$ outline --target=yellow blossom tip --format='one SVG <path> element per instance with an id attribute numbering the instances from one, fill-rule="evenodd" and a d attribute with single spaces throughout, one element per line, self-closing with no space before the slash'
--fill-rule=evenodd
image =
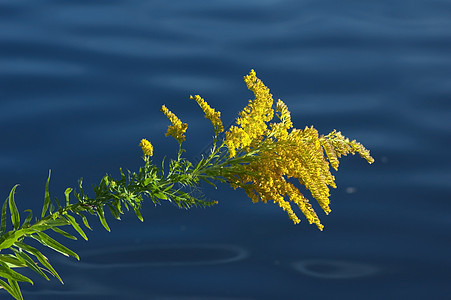
<path id="1" fill-rule="evenodd" d="M 164 105 L 163 105 L 161 109 L 161 110 L 170 121 L 173 124 L 169 126 L 168 125 L 168 129 L 165 135 L 174 137 L 177 140 L 180 145 L 185 139 L 184 133 L 186 132 L 188 125 L 187 123 L 182 123 L 180 119 L 173 113 Z"/>
<path id="2" fill-rule="evenodd" d="M 144 154 L 144 155 L 153 156 L 153 147 L 151 143 L 147 140 L 146 139 L 142 139 L 139 145 L 141 147 Z"/>
<path id="3" fill-rule="evenodd" d="M 190 99 L 192 99 L 196 101 L 201 108 L 205 114 L 205 118 L 209 119 L 214 127 L 215 133 L 216 134 L 220 133 L 220 132 L 224 131 L 224 128 L 222 122 L 220 118 L 221 113 L 210 107 L 206 101 L 198 95 L 194 95 L 196 96 L 190 96 Z"/>

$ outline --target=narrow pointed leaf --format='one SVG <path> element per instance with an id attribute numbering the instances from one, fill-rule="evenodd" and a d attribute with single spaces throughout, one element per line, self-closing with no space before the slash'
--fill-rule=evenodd
<path id="1" fill-rule="evenodd" d="M 7 279 L 11 287 L 14 291 L 17 297 L 16 299 L 23 300 L 23 296 L 21 292 L 20 288 L 16 280 Z"/>
<path id="2" fill-rule="evenodd" d="M 146 186 L 152 182 L 153 180 L 154 182 L 154 178 L 146 178 L 143 183 L 144 186 Z"/>
<path id="3" fill-rule="evenodd" d="M 100 221 L 106 230 L 110 232 L 111 231 L 106 221 L 104 214 L 103 208 L 101 207 L 97 207 L 96 211 L 97 211 L 98 216 L 100 220 Z"/>
<path id="4" fill-rule="evenodd" d="M 22 228 L 30 227 L 29 226 L 30 222 L 33 216 L 32 210 L 28 209 L 26 210 L 25 211 L 25 212 L 29 212 L 29 214 L 25 220 L 22 226 Z"/>
<path id="5" fill-rule="evenodd" d="M 173 187 L 174 184 L 170 184 L 170 185 L 166 187 L 163 191 L 165 192 L 169 190 Z"/>
<path id="6" fill-rule="evenodd" d="M 159 191 L 155 193 L 155 196 L 159 198 L 159 199 L 166 200 L 169 198 L 163 193 Z"/>
<path id="7" fill-rule="evenodd" d="M 43 266 L 49 270 L 53 275 L 59 279 L 61 283 L 64 283 L 59 275 L 51 265 L 43 254 L 33 247 L 20 242 L 16 242 L 15 245 L 16 246 L 22 249 L 35 256 Z"/>
<path id="8" fill-rule="evenodd" d="M 86 240 L 88 240 L 87 236 L 86 235 L 82 229 L 76 221 L 74 217 L 68 214 L 65 215 L 66 218 L 71 224 L 78 233 Z"/>
<path id="9" fill-rule="evenodd" d="M 41 243 L 42 244 L 66 256 L 72 256 L 79 260 L 79 256 L 74 252 L 58 242 L 50 237 L 44 233 L 40 232 L 36 232 L 37 235 L 31 235 L 31 237 L 35 239 Z"/>
<path id="10" fill-rule="evenodd" d="M 69 195 L 72 191 L 74 189 L 70 188 L 68 188 L 65 190 L 65 194 L 64 192 L 66 199 L 66 207 L 70 205 L 69 196 Z"/>
<path id="11" fill-rule="evenodd" d="M 47 211 L 51 202 L 49 194 L 49 183 L 51 174 L 51 170 L 49 170 L 49 173 L 48 178 L 46 184 L 44 199 L 44 203 L 41 215 L 41 219 L 44 218 Z"/>
<path id="12" fill-rule="evenodd" d="M 78 240 L 77 239 L 76 237 L 57 227 L 51 227 L 52 230 L 62 235 L 67 238 L 74 240 Z"/>
<path id="13" fill-rule="evenodd" d="M 212 182 L 206 178 L 202 178 L 205 182 L 211 185 L 216 189 L 217 189 L 217 186 Z"/>
<path id="14" fill-rule="evenodd" d="M 14 196 L 16 188 L 17 188 L 18 184 L 17 183 L 12 189 L 9 196 L 9 206 L 11 215 L 11 219 L 13 226 L 15 230 L 19 229 L 20 225 L 20 218 L 18 210 L 14 200 Z"/>
<path id="15" fill-rule="evenodd" d="M 16 256 L 17 256 L 23 259 L 28 267 L 32 270 L 48 280 L 50 279 L 47 276 L 39 267 L 26 253 L 22 252 L 12 249 L 15 252 Z"/>
<path id="16" fill-rule="evenodd" d="M 62 226 L 71 224 L 65 219 L 60 216 L 59 217 L 54 219 L 48 220 L 45 221 L 45 224 L 51 226 L 59 227 Z"/>
<path id="17" fill-rule="evenodd" d="M 143 222 L 143 218 L 140 211 L 139 212 L 139 208 L 135 206 L 133 206 L 135 213 L 140 221 Z"/>
<path id="18" fill-rule="evenodd" d="M 21 299 L 19 295 L 17 295 L 15 290 L 9 285 L 5 282 L 1 280 L 0 281 L 0 286 L 1 286 L 12 296 L 16 299 Z"/>
<path id="19" fill-rule="evenodd" d="M 121 201 L 118 199 L 116 199 L 114 204 L 116 208 L 120 214 L 124 214 L 123 213 L 121 205 Z"/>
<path id="20" fill-rule="evenodd" d="M 77 212 L 77 214 L 81 217 L 83 222 L 85 226 L 86 227 L 92 231 L 92 230 L 87 220 L 86 216 L 85 216 L 82 214 Z"/>
<path id="21" fill-rule="evenodd" d="M 5 263 L 1 262 L 0 263 L 0 277 L 1 277 L 17 281 L 28 282 L 32 284 L 33 284 L 33 281 L 27 277 L 15 271 L 8 267 Z"/>
<path id="22" fill-rule="evenodd" d="M 4 255 L 0 255 L 0 261 L 4 262 L 6 264 L 11 268 L 25 267 L 26 266 L 25 262 L 10 254 L 6 254 Z"/>
<path id="23" fill-rule="evenodd" d="M 54 203 L 50 203 L 49 208 L 49 213 L 52 214 L 54 212 L 55 208 L 53 204 Z"/>
<path id="24" fill-rule="evenodd" d="M 1 222 L 0 231 L 0 235 L 3 235 L 6 231 L 6 225 L 7 211 L 6 213 L 7 207 L 8 199 L 6 199 L 3 205 L 2 209 Z"/>
<path id="25" fill-rule="evenodd" d="M 59 209 L 62 209 L 62 207 L 57 197 L 54 198 L 56 203 L 57 203 Z"/>
<path id="26" fill-rule="evenodd" d="M 118 219 L 116 220 L 121 220 L 120 217 L 119 213 L 115 207 L 109 203 L 107 203 L 108 208 L 109 206 L 110 211 L 114 218 Z"/>
<path id="27" fill-rule="evenodd" d="M 24 235 L 30 232 L 30 228 L 25 228 L 27 229 L 13 230 L 12 230 L 4 234 L 0 237 L 0 250 L 9 248 L 12 245 L 20 238 Z"/>
<path id="28" fill-rule="evenodd" d="M 83 178 L 80 178 L 78 181 L 80 193 L 81 198 L 83 199 L 85 194 L 84 193 L 82 185 L 83 183 Z"/>

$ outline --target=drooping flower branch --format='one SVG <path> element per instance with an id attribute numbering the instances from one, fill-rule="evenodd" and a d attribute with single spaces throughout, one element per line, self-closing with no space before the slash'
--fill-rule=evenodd
<path id="1" fill-rule="evenodd" d="M 330 173 L 329 166 L 337 170 L 340 156 L 357 153 L 370 163 L 374 161 L 368 150 L 355 140 L 351 141 L 335 130 L 327 135 L 321 135 L 312 127 L 306 127 L 302 130 L 293 128 L 290 112 L 286 104 L 279 99 L 274 107 L 272 95 L 253 70 L 244 79 L 247 86 L 255 96 L 239 114 L 235 124 L 226 131 L 224 140 L 219 140 L 219 136 L 224 130 L 220 112 L 213 109 L 200 95 L 190 96 L 192 100 L 196 101 L 214 127 L 214 138 L 210 152 L 194 164 L 183 157 L 183 144 L 188 124 L 184 123 L 163 104 L 161 110 L 170 121 L 166 134 L 173 137 L 180 144 L 177 158 L 159 168 L 152 163 L 154 147 L 147 139 L 142 139 L 139 145 L 142 149 L 144 164 L 137 172 L 128 172 L 126 176 L 122 170 L 120 180 L 105 174 L 98 186 L 94 186 L 94 195 L 90 196 L 84 192 L 81 178 L 76 191 L 71 188 L 66 189 L 64 203 L 55 198 L 52 202 L 49 192 L 50 173 L 45 190 L 43 208 L 39 219 L 32 224 L 33 214 L 27 209 L 28 215 L 22 223 L 14 198 L 16 185 L 2 206 L 0 229 L 0 279 L 0 286 L 16 299 L 23 299 L 18 282 L 33 283 L 31 279 L 12 269 L 26 266 L 48 280 L 48 273 L 62 280 L 43 254 L 27 243 L 32 239 L 67 256 L 72 256 L 78 259 L 78 255 L 45 233 L 48 229 L 70 239 L 77 238 L 60 228 L 69 224 L 84 240 L 88 238 L 79 222 L 91 230 L 87 216 L 96 215 L 106 230 L 110 231 L 105 215 L 105 207 L 116 220 L 127 210 L 133 209 L 139 219 L 143 220 L 140 210 L 144 199 L 149 197 L 156 205 L 166 200 L 184 208 L 195 206 L 208 206 L 218 203 L 192 196 L 188 187 L 198 186 L 202 181 L 214 185 L 214 181 L 227 182 L 234 188 L 242 188 L 253 202 L 274 202 L 284 210 L 296 225 L 300 220 L 293 209 L 292 204 L 298 207 L 310 224 L 314 223 L 321 231 L 324 227 L 306 196 L 298 188 L 303 185 L 317 201 L 326 214 L 330 213 L 329 187 L 336 187 L 334 176 Z M 7 218 L 13 227 L 7 232 Z"/>

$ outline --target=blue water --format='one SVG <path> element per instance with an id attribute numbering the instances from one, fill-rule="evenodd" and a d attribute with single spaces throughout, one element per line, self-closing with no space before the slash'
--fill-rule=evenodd
<path id="1" fill-rule="evenodd" d="M 44 1 L 0 0 L 0 190 L 5 198 L 14 184 L 21 183 L 15 198 L 21 211 L 32 208 L 37 216 L 42 206 L 44 186 L 48 170 L 52 169 L 51 194 L 61 199 L 67 186 L 75 187 L 78 178 L 83 176 L 86 188 L 97 183 L 106 172 L 117 176 L 119 167 L 134 170 L 141 164 L 139 140 L 146 137 L 155 145 L 155 162 L 176 155 L 176 142 L 163 136 L 169 121 L 158 111 L 163 103 L 189 124 L 186 146 L 188 158 L 194 160 L 210 142 L 211 127 L 189 95 L 200 94 L 221 113 L 225 124 L 230 124 L 252 96 L 241 79 L 253 67 L 275 97 L 283 99 L 291 111 L 296 128 L 313 125 L 324 135 L 335 128 L 371 149 L 376 162 L 371 166 L 357 156 L 344 158 L 336 175 L 338 188 L 332 191 L 332 214 L 319 214 L 326 231 L 321 232 L 305 221 L 294 226 L 283 211 L 273 204 L 252 204 L 244 193 L 220 184 L 217 190 L 204 186 L 207 197 L 220 203 L 209 209 L 180 210 L 167 203 L 156 208 L 149 200 L 143 207 L 144 224 L 130 212 L 119 222 L 108 216 L 112 233 L 106 232 L 94 217 L 89 220 L 95 231 L 88 233 L 89 241 L 64 242 L 82 257 L 79 262 L 42 248 L 66 283 L 62 286 L 55 278 L 48 282 L 31 273 L 35 285 L 21 284 L 26 299 L 220 299 L 448 299 L 451 292 L 450 234 L 451 212 L 450 134 L 451 130 L 451 2 L 442 0 L 376 1 L 293 1 L 285 0 L 195 1 Z"/>

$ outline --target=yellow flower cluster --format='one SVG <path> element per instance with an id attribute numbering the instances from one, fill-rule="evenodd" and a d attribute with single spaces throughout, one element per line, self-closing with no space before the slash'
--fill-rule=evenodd
<path id="1" fill-rule="evenodd" d="M 144 154 L 145 155 L 152 156 L 153 154 L 153 147 L 151 143 L 147 140 L 146 139 L 142 139 L 139 145 L 141 147 Z"/>
<path id="2" fill-rule="evenodd" d="M 180 144 L 185 140 L 185 136 L 184 135 L 187 129 L 188 125 L 187 123 L 182 123 L 180 119 L 174 114 L 169 110 L 167 108 L 164 104 L 161 109 L 161 110 L 170 121 L 171 121 L 172 125 L 169 126 L 165 135 L 174 137 L 178 142 Z"/>
<path id="3" fill-rule="evenodd" d="M 194 99 L 199 105 L 201 107 L 205 114 L 205 118 L 209 119 L 212 123 L 214 127 L 215 135 L 216 135 L 224 130 L 224 128 L 222 122 L 220 118 L 221 113 L 219 111 L 217 112 L 212 108 L 211 108 L 205 100 L 198 95 L 193 96 L 190 96 L 190 99 Z"/>
<path id="4" fill-rule="evenodd" d="M 255 100 L 249 100 L 249 104 L 245 107 L 243 111 L 239 113 L 239 117 L 236 122 L 238 126 L 232 126 L 226 134 L 226 144 L 229 150 L 230 157 L 234 157 L 238 150 L 248 150 L 252 147 L 258 146 L 263 139 L 265 135 L 268 135 L 268 129 L 266 123 L 267 122 L 273 119 L 274 112 L 272 108 L 273 103 L 273 99 L 268 89 L 261 80 L 257 78 L 254 70 L 251 70 L 249 74 L 243 78 L 248 88 L 255 94 Z"/>
<path id="5" fill-rule="evenodd" d="M 329 186 L 336 188 L 333 175 L 329 172 L 329 161 L 335 169 L 339 166 L 337 157 L 351 153 L 357 152 L 370 163 L 374 161 L 368 150 L 358 143 L 345 138 L 338 132 L 334 131 L 326 136 L 318 136 L 317 130 L 312 127 L 307 127 L 303 130 L 293 129 L 289 132 L 292 127 L 290 113 L 286 105 L 280 99 L 276 105 L 276 112 L 280 122 L 270 124 L 268 129 L 267 122 L 272 120 L 274 113 L 272 106 L 273 100 L 268 88 L 257 78 L 253 69 L 245 79 L 248 88 L 255 94 L 255 100 L 249 101 L 249 105 L 241 112 L 237 122 L 237 126 L 233 126 L 226 133 L 226 144 L 231 158 L 237 156 L 237 150 L 240 149 L 238 155 L 245 156 L 251 148 L 258 151 L 258 157 L 234 168 L 234 173 L 225 175 L 233 188 L 242 187 L 253 202 L 273 200 L 286 212 L 295 224 L 300 222 L 288 201 L 295 203 L 306 217 L 310 224 L 314 223 L 322 231 L 323 226 L 309 201 L 293 183 L 291 179 L 296 179 L 300 184 L 305 186 L 327 214 L 331 211 L 329 207 Z M 324 155 L 326 151 L 328 162 Z M 290 201 L 285 200 L 286 196 Z"/>
<path id="6" fill-rule="evenodd" d="M 334 130 L 326 136 L 321 136 L 320 141 L 333 168 L 337 171 L 339 163 L 338 158 L 342 156 L 345 156 L 349 153 L 353 154 L 358 153 L 362 158 L 366 159 L 369 164 L 373 163 L 374 159 L 370 155 L 370 151 L 366 149 L 363 145 L 359 143 L 355 140 L 350 141 L 349 139 L 344 137 L 340 132 Z"/>

